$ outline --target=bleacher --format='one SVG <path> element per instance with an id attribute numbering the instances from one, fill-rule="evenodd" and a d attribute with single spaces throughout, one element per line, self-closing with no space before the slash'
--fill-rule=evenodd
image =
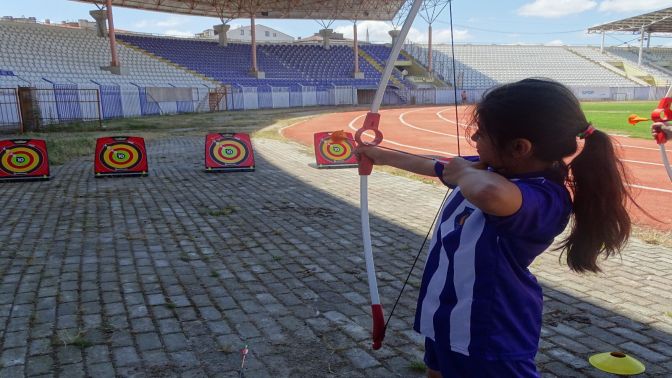
<path id="1" fill-rule="evenodd" d="M 387 45 L 373 44 L 366 44 L 360 46 L 360 50 L 361 49 L 372 57 L 380 66 L 384 67 L 386 64 L 391 52 L 391 48 Z M 392 72 L 392 75 L 397 79 L 409 87 L 413 84 L 405 80 L 401 74 L 401 71 L 395 67 Z M 398 54 L 397 61 L 408 61 L 402 54 Z"/>
<path id="2" fill-rule="evenodd" d="M 100 68 L 109 65 L 110 51 L 108 38 L 99 38 L 94 30 L 0 20 L 0 86 L 67 84 L 90 85 L 131 84 L 138 86 L 214 87 L 222 83 L 243 87 L 350 86 L 357 88 L 372 88 L 377 86 L 381 74 L 380 67 L 384 66 L 390 53 L 389 45 L 362 44 L 360 48 L 366 58 L 359 56 L 359 66 L 365 79 L 353 79 L 353 50 L 351 46 L 333 46 L 328 51 L 318 45 L 260 44 L 257 48 L 258 68 L 266 74 L 264 80 L 250 76 L 251 57 L 250 44 L 232 43 L 223 48 L 217 42 L 185 38 L 151 36 L 125 33 L 117 35 L 119 56 L 122 66 L 129 69 L 129 75 L 115 75 Z M 534 76 L 551 78 L 569 86 L 592 86 L 631 87 L 642 86 L 642 82 L 630 79 L 599 64 L 610 58 L 591 47 L 536 46 L 523 45 L 455 45 L 456 83 L 459 88 L 479 89 Z M 453 80 L 450 45 L 434 45 L 433 67 L 439 77 L 450 84 Z M 664 49 L 648 49 L 644 55 L 647 62 L 672 63 L 672 53 Z M 404 49 L 422 64 L 427 65 L 427 47 L 422 45 L 406 45 Z M 636 53 L 627 48 L 610 48 L 608 54 L 636 62 Z M 672 80 L 672 71 L 645 65 L 641 68 L 655 76 Z M 392 73 L 396 79 L 411 87 L 396 68 Z M 400 53 L 398 60 L 407 60 Z"/>
<path id="3" fill-rule="evenodd" d="M 118 46 L 118 54 L 123 66 L 130 70 L 129 75 L 115 75 L 105 70 L 101 70 L 101 66 L 108 66 L 110 61 L 110 48 L 108 39 L 98 37 L 95 30 L 64 27 L 21 22 L 0 21 L 0 70 L 13 73 L 0 76 L 0 86 L 67 84 L 92 85 L 106 85 L 113 84 L 145 86 L 182 87 L 208 86 L 213 88 L 217 84 L 206 80 L 147 55 L 124 46 Z"/>
<path id="4" fill-rule="evenodd" d="M 353 79 L 354 52 L 350 46 L 333 46 L 328 50 L 316 45 L 261 44 L 257 46 L 257 68 L 265 73 L 265 79 L 257 79 L 250 76 L 249 72 L 251 65 L 251 53 L 249 44 L 230 43 L 226 46 L 220 46 L 216 41 L 203 41 L 192 39 L 144 36 L 124 34 L 116 36 L 119 40 L 145 50 L 151 53 L 225 84 L 244 86 L 263 86 L 286 87 L 294 85 L 314 86 L 337 85 L 345 85 L 359 87 L 375 87 L 380 79 L 380 73 L 363 59 L 359 59 L 360 70 L 365 74 L 365 79 Z"/>
<path id="5" fill-rule="evenodd" d="M 667 48 L 647 48 L 643 50 L 642 65 L 637 67 L 640 69 L 652 75 L 652 76 L 662 78 L 668 82 L 672 82 L 672 71 L 671 71 L 659 66 L 668 65 L 672 65 L 672 51 Z M 632 47 L 607 47 L 605 50 L 607 53 L 619 58 L 624 59 L 635 65 L 638 63 L 638 48 Z"/>
<path id="6" fill-rule="evenodd" d="M 576 54 L 560 46 L 498 45 L 455 45 L 457 85 L 464 88 L 487 88 L 497 84 L 510 82 L 529 77 L 547 77 L 570 86 L 588 86 L 633 87 L 641 85 Z M 433 62 L 435 71 L 447 81 L 452 83 L 451 45 L 434 45 Z M 422 63 L 426 65 L 426 47 L 422 46 L 409 47 L 406 49 Z"/>

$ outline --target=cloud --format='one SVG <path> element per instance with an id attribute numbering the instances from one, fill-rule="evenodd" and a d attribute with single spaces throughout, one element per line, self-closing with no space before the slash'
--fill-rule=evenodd
<path id="1" fill-rule="evenodd" d="M 544 45 L 553 46 L 559 46 L 564 45 L 563 41 L 559 39 L 555 39 L 555 40 L 550 41 L 544 44 Z"/>
<path id="2" fill-rule="evenodd" d="M 597 2 L 591 0 L 587 1 L 583 0 L 535 0 L 531 3 L 525 4 L 517 10 L 517 13 L 522 16 L 527 16 L 549 18 L 555 18 L 584 12 L 594 8 L 597 6 Z"/>
<path id="3" fill-rule="evenodd" d="M 169 28 L 173 28 L 187 24 L 188 20 L 183 17 L 175 16 L 171 16 L 166 18 L 157 20 L 151 19 L 143 19 L 138 21 L 133 24 L 133 27 L 137 29 L 141 29 L 164 30 Z"/>
<path id="4" fill-rule="evenodd" d="M 195 33 L 191 32 L 182 30 L 167 30 L 162 34 L 168 35 L 182 37 L 193 37 Z"/>
<path id="5" fill-rule="evenodd" d="M 600 3 L 598 10 L 603 11 L 626 12 L 640 12 L 653 11 L 669 7 L 672 7 L 672 1 L 668 0 L 638 0 L 634 1 L 630 0 L 605 0 Z"/>
<path id="6" fill-rule="evenodd" d="M 382 21 L 365 21 L 357 23 L 358 33 L 358 40 L 365 41 L 367 28 L 369 32 L 369 38 L 371 42 L 382 42 L 391 43 L 391 38 L 388 32 L 393 29 L 390 24 Z M 427 30 L 422 31 L 412 26 L 407 36 L 407 40 L 419 43 L 427 43 L 428 39 Z M 442 29 L 433 28 L 433 43 L 450 43 L 450 28 Z M 353 38 L 353 29 L 351 24 L 335 27 L 334 31 L 343 34 L 345 38 Z M 464 41 L 472 38 L 467 29 L 454 29 L 455 41 Z"/>

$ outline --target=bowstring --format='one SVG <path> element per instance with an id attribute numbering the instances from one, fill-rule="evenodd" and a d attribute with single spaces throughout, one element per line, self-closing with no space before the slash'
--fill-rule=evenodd
<path id="1" fill-rule="evenodd" d="M 448 189 L 445 194 L 437 212 L 430 226 L 416 255 L 412 265 L 405 280 L 385 323 L 384 331 L 386 331 L 389 323 L 408 283 L 421 254 L 424 249 L 430 234 L 445 205 L 445 204 L 452 189 Z M 452 61 L 453 84 L 454 94 L 454 103 L 456 123 L 456 135 L 457 141 L 458 157 L 461 156 L 460 145 L 459 122 L 457 100 L 456 76 L 454 46 L 452 12 L 452 0 L 449 3 L 451 39 Z"/>

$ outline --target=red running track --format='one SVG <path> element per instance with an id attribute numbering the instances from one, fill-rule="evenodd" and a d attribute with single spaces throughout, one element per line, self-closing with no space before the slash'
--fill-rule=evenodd
<path id="1" fill-rule="evenodd" d="M 655 141 L 613 136 L 620 144 L 619 153 L 631 175 L 631 187 L 633 195 L 640 206 L 660 221 L 652 219 L 631 205 L 631 215 L 635 224 L 666 231 L 672 230 L 672 184 L 661 161 L 660 151 Z M 452 156 L 458 155 L 458 144 L 454 107 L 427 107 L 425 108 L 405 108 L 382 110 L 380 128 L 384 135 L 383 146 L 418 154 Z M 361 126 L 367 110 L 326 114 L 295 123 L 280 130 L 281 134 L 288 138 L 308 146 L 312 146 L 314 132 L 344 130 L 353 132 Z M 464 155 L 475 155 L 476 151 L 466 138 L 464 127 L 470 111 L 469 107 L 459 107 L 460 131 L 459 154 Z M 668 157 L 672 147 L 667 146 Z"/>

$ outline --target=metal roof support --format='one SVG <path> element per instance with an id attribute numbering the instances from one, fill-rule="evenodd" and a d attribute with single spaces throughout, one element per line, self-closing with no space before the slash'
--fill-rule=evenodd
<path id="1" fill-rule="evenodd" d="M 107 13 L 109 34 L 109 38 L 111 50 L 111 67 L 119 67 L 119 63 L 117 54 L 116 45 L 115 30 L 113 20 L 112 4 L 112 0 L 107 0 Z"/>
<path id="2" fill-rule="evenodd" d="M 601 36 L 600 53 L 604 53 L 604 49 L 605 35 L 605 31 L 603 30 L 602 29 Z"/>
<path id="3" fill-rule="evenodd" d="M 646 48 L 648 49 L 650 48 L 651 32 L 649 32 L 651 31 L 647 32 L 647 43 Z"/>
<path id="4" fill-rule="evenodd" d="M 353 40 L 354 62 L 354 70 L 353 74 L 355 79 L 363 79 L 364 77 L 363 73 L 359 69 L 359 49 L 358 45 L 357 24 L 356 19 L 353 23 Z"/>
<path id="5" fill-rule="evenodd" d="M 431 74 L 433 72 L 432 57 L 432 27 L 431 22 L 428 27 L 428 56 L 427 61 L 428 59 L 428 72 Z"/>
<path id="6" fill-rule="evenodd" d="M 638 66 L 641 66 L 642 61 L 643 49 L 643 45 L 645 29 L 643 25 L 641 28 L 640 41 L 639 51 L 638 58 Z"/>
<path id="7" fill-rule="evenodd" d="M 256 36 L 256 32 L 255 17 L 253 13 L 250 15 L 251 25 L 251 65 L 252 63 L 250 74 L 256 78 L 261 79 L 265 78 L 264 72 L 259 71 L 257 61 L 257 53 Z"/>

